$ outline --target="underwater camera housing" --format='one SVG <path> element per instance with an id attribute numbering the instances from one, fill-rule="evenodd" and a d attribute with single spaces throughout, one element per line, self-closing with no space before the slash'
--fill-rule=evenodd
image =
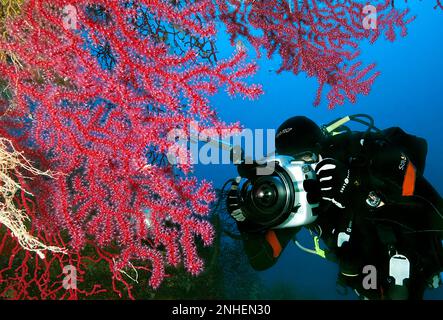
<path id="1" fill-rule="evenodd" d="M 310 204 L 307 200 L 307 194 L 303 187 L 303 182 L 308 179 L 316 179 L 314 168 L 314 164 L 309 164 L 302 161 L 296 161 L 293 157 L 278 155 L 272 157 L 266 158 L 264 162 L 251 164 L 243 164 L 236 165 L 241 178 L 236 192 L 237 202 L 245 221 L 264 228 L 280 228 L 297 227 L 307 225 L 315 221 L 317 217 L 314 211 L 318 204 Z M 266 175 L 261 175 L 264 167 L 273 169 Z"/>

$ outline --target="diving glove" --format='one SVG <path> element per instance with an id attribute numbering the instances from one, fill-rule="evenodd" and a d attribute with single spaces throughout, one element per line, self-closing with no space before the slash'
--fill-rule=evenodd
<path id="1" fill-rule="evenodd" d="M 341 162 L 331 158 L 326 158 L 317 164 L 315 169 L 317 180 L 312 180 L 312 179 L 304 181 L 304 188 L 308 194 L 308 202 L 313 203 L 321 199 L 329 201 L 336 205 L 338 207 L 343 209 L 349 204 L 352 196 L 351 191 L 352 187 L 351 182 L 351 170 Z"/>

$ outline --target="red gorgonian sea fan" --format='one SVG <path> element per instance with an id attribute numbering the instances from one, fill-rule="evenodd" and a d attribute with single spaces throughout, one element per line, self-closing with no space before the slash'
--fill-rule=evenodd
<path id="1" fill-rule="evenodd" d="M 146 18 L 161 21 L 200 38 L 215 37 L 214 4 L 210 0 L 185 1 L 180 8 L 175 1 L 76 1 L 74 8 L 69 1 L 33 0 L 24 2 L 21 16 L 7 24 L 7 38 L 0 40 L 0 50 L 15 54 L 20 63 L 1 62 L 0 71 L 12 95 L 12 108 L 2 119 L 2 133 L 23 146 L 37 149 L 44 154 L 46 169 L 64 174 L 56 180 L 37 179 L 31 183 L 38 213 L 34 216 L 33 227 L 51 237 L 67 230 L 70 240 L 65 246 L 77 252 L 90 240 L 100 247 L 117 244 L 121 250 L 113 268 L 116 273 L 138 260 L 150 260 L 152 267 L 151 286 L 158 287 L 164 277 L 164 265 L 178 266 L 181 262 L 190 273 L 198 274 L 204 266 L 196 251 L 195 238 L 200 237 L 206 246 L 212 242 L 213 228 L 204 218 L 214 197 L 210 184 L 187 177 L 191 165 L 173 167 L 164 161 L 164 156 L 173 143 L 167 134 L 176 128 L 186 130 L 190 121 L 199 121 L 200 129 L 211 128 L 219 131 L 230 127 L 220 121 L 206 98 L 225 86 L 229 94 L 255 98 L 262 92 L 259 86 L 245 84 L 241 79 L 255 73 L 256 65 L 245 63 L 245 52 L 237 52 L 231 59 L 212 65 L 199 59 L 198 52 L 191 48 L 179 55 L 171 53 L 170 47 L 151 34 L 142 34 L 139 22 Z"/>
<path id="2" fill-rule="evenodd" d="M 359 48 L 361 40 L 368 39 L 373 43 L 384 33 L 388 40 L 395 41 L 396 31 L 400 30 L 401 35 L 405 36 L 407 31 L 406 27 L 414 18 L 408 18 L 409 9 L 400 10 L 392 6 L 392 0 L 365 1 L 351 0 L 334 1 L 330 0 L 256 0 L 240 1 L 232 0 L 218 2 L 221 11 L 220 18 L 225 23 L 232 42 L 239 38 L 248 40 L 260 56 L 260 50 L 265 49 L 269 58 L 277 53 L 282 59 L 281 65 L 277 72 L 288 71 L 298 74 L 302 72 L 317 79 L 319 84 L 315 105 L 319 105 L 324 89 L 328 87 L 327 99 L 329 108 L 344 104 L 346 98 L 354 104 L 358 94 L 368 94 L 379 72 L 371 73 L 375 66 L 373 63 L 363 68 L 362 62 L 355 62 L 360 53 Z"/>

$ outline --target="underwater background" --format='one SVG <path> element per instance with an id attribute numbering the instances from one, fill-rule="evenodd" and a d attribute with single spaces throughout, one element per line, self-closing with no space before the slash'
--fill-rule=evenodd
<path id="1" fill-rule="evenodd" d="M 443 190 L 441 126 L 443 51 L 442 39 L 443 5 L 440 0 L 426 1 L 380 0 L 379 30 L 360 33 L 363 0 L 342 1 L 304 0 L 299 13 L 292 10 L 296 0 L 196 0 L 197 5 L 185 10 L 194 0 L 132 1 L 78 1 L 72 6 L 64 0 L 7 0 L 0 5 L 0 168 L 0 292 L 1 299 L 358 299 L 355 293 L 337 286 L 338 265 L 301 251 L 290 242 L 275 266 L 263 272 L 256 272 L 250 267 L 240 241 L 235 238 L 235 222 L 226 211 L 221 190 L 226 181 L 237 175 L 234 164 L 206 164 L 174 166 L 165 152 L 177 142 L 176 129 L 187 127 L 191 121 L 199 121 L 202 128 L 233 128 L 237 122 L 246 129 L 275 129 L 285 120 L 296 115 L 305 115 L 321 125 L 350 114 L 370 114 L 380 129 L 396 126 L 426 139 L 429 147 L 425 176 L 441 194 Z M 316 99 L 319 78 L 329 88 L 345 90 L 350 101 L 355 91 L 357 103 L 341 105 L 340 92 Z M 296 237 L 305 247 L 313 247 L 313 240 L 305 230 Z M 426 292 L 424 299 L 443 299 L 441 288 Z M 348 56 L 361 50 L 362 69 Z M 265 52 L 290 46 L 269 59 Z M 316 4 L 332 6 L 325 17 Z M 303 66 L 291 59 L 298 53 L 302 55 Z M 376 62 L 376 67 L 366 75 L 363 69 Z M 260 59 L 250 44 L 263 49 Z M 277 14 L 276 24 L 269 23 L 271 14 Z M 243 22 L 255 27 L 248 34 Z M 284 73 L 275 72 L 282 66 L 282 56 L 288 59 L 283 62 Z M 263 38 L 257 42 L 254 37 L 266 30 Z M 210 183 L 214 186 L 219 198 L 214 197 Z M 281 38 L 276 37 L 275 28 L 283 33 Z M 242 7 L 247 9 L 242 15 L 236 15 Z M 331 18 L 333 23 L 316 23 Z M 194 18 L 204 17 L 196 26 Z M 399 35 L 408 29 L 407 38 Z M 375 72 L 381 73 L 372 84 Z M 404 16 L 406 6 L 412 10 Z"/>
<path id="2" fill-rule="evenodd" d="M 317 81 L 302 74 L 297 76 L 287 72 L 276 74 L 280 61 L 278 57 L 268 60 L 265 55 L 258 60 L 259 70 L 249 81 L 262 84 L 265 94 L 255 101 L 232 99 L 224 94 L 220 94 L 212 98 L 212 103 L 223 120 L 227 122 L 235 122 L 240 121 L 245 128 L 256 129 L 277 128 L 284 120 L 295 115 L 305 115 L 321 125 L 347 114 L 365 113 L 371 115 L 375 121 L 375 125 L 381 129 L 393 126 L 399 126 L 407 132 L 425 138 L 428 143 L 428 152 L 425 176 L 439 192 L 443 193 L 443 146 L 442 135 L 443 105 L 443 16 L 439 10 L 434 10 L 430 3 L 408 3 L 417 19 L 409 25 L 408 35 L 393 43 L 382 40 L 373 45 L 366 43 L 362 45 L 362 54 L 361 59 L 367 63 L 376 62 L 376 70 L 382 71 L 368 96 L 359 96 L 356 104 L 347 103 L 332 110 L 328 110 L 325 98 L 319 107 L 313 107 L 317 85 Z M 248 271 L 248 275 L 259 278 L 264 285 L 257 296 L 261 298 L 314 299 L 358 299 L 352 291 L 345 295 L 337 293 L 336 282 L 338 270 L 337 265 L 312 255 L 306 254 L 290 242 L 275 266 L 263 272 Z M 236 172 L 234 165 L 196 165 L 195 172 L 197 177 L 213 181 L 215 187 L 219 189 L 226 180 L 235 176 Z M 222 26 L 220 26 L 217 45 L 219 58 L 228 57 L 233 50 Z M 241 283 L 233 283 L 227 290 L 227 298 L 250 298 L 251 294 L 245 295 L 245 288 L 240 292 Z M 443 299 L 443 287 L 435 290 L 427 290 L 423 299 Z M 300 239 L 307 247 L 311 245 L 311 239 L 302 231 Z M 240 241 L 226 245 L 241 245 Z M 246 48 L 252 53 L 254 49 Z M 249 266 L 242 265 L 243 270 Z"/>

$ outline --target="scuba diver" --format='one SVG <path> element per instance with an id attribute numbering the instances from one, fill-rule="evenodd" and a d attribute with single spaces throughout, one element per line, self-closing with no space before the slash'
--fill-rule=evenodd
<path id="1" fill-rule="evenodd" d="M 427 152 L 427 142 L 423 139 L 406 133 L 397 127 L 381 130 L 375 127 L 372 118 L 366 115 L 354 115 L 336 120 L 320 128 L 315 122 L 303 116 L 292 117 L 283 123 L 277 130 L 275 141 L 276 155 L 266 159 L 264 163 L 248 163 L 243 159 L 237 166 L 239 177 L 229 180 L 230 187 L 227 198 L 227 210 L 236 222 L 251 266 L 257 270 L 264 270 L 274 265 L 289 242 L 293 240 L 301 249 L 337 263 L 339 267 L 338 284 L 343 287 L 350 287 L 363 299 L 422 299 L 426 287 L 437 288 L 440 284 L 440 273 L 443 269 L 443 255 L 442 238 L 443 232 L 442 199 L 438 193 L 423 176 Z M 303 227 L 308 229 L 314 239 L 314 249 L 303 247 L 297 240 L 296 235 Z M 351 131 L 345 124 L 350 121 L 355 121 L 367 126 L 367 131 Z M 258 171 L 271 163 L 275 166 L 270 174 L 262 175 Z"/>

